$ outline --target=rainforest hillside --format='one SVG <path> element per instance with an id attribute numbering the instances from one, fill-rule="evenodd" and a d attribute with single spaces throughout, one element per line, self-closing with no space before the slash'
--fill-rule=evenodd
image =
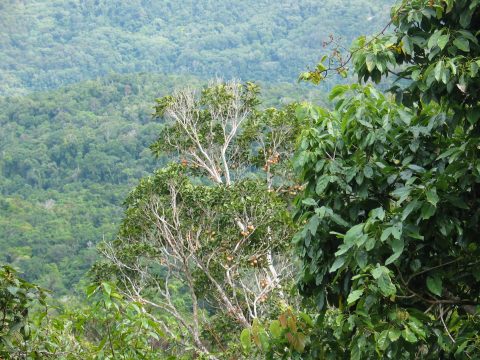
<path id="1" fill-rule="evenodd" d="M 141 178 L 161 165 L 165 161 L 155 159 L 148 147 L 159 135 L 161 128 L 160 122 L 152 119 L 155 99 L 187 83 L 192 87 L 200 87 L 205 81 L 193 77 L 149 75 L 114 75 L 97 80 L 86 81 L 56 90 L 35 93 L 27 96 L 0 99 L 0 192 L 2 196 L 0 203 L 0 261 L 19 267 L 29 280 L 38 282 L 58 295 L 69 292 L 96 259 L 96 244 L 103 239 L 112 239 L 118 230 L 117 226 L 122 214 L 122 203 L 128 192 Z M 262 107 L 285 104 L 305 98 L 321 101 L 321 94 L 309 87 L 278 83 L 273 85 L 263 84 Z"/>
<path id="2" fill-rule="evenodd" d="M 34 90 L 43 90 L 115 73 L 157 72 L 165 74 L 191 74 L 208 78 L 219 77 L 262 80 L 276 82 L 280 80 L 294 81 L 305 66 L 315 64 L 321 54 L 323 42 L 333 33 L 343 45 L 348 47 L 352 39 L 360 34 L 360 29 L 367 33 L 374 33 L 385 23 L 392 0 L 371 1 L 367 0 L 344 1 L 288 0 L 281 1 L 265 0 L 231 0 L 227 1 L 209 0 L 162 1 L 150 0 L 117 1 L 103 0 L 6 0 L 0 3 L 0 95 L 22 93 Z"/>

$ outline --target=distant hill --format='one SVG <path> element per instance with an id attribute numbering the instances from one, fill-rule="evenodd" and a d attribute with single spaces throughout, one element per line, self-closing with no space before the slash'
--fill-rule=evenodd
<path id="1" fill-rule="evenodd" d="M 235 77 L 246 80 L 293 81 L 306 66 L 315 64 L 322 52 L 322 41 L 335 33 L 347 47 L 353 38 L 361 33 L 374 33 L 385 23 L 392 0 L 226 0 L 135 0 L 123 1 L 101 0 L 6 0 L 0 2 L 0 95 L 23 94 L 33 90 L 45 90 L 114 73 L 158 72 L 165 74 L 191 74 L 209 78 L 217 75 L 228 78 Z"/>

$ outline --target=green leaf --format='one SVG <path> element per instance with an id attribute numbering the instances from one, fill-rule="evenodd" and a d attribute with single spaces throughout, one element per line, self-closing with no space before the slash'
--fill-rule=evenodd
<path id="1" fill-rule="evenodd" d="M 412 55 L 413 53 L 413 45 L 412 41 L 409 36 L 408 37 L 407 35 L 402 38 L 402 49 L 404 53 L 408 55 Z"/>
<path id="2" fill-rule="evenodd" d="M 418 202 L 417 200 L 414 200 L 408 204 L 405 208 L 402 214 L 402 221 L 406 220 L 409 215 L 417 208 Z"/>
<path id="3" fill-rule="evenodd" d="M 434 75 L 435 73 L 435 78 L 437 81 L 438 83 L 442 78 L 442 77 L 444 70 L 444 64 L 443 60 L 442 60 L 438 62 L 435 68 Z"/>
<path id="4" fill-rule="evenodd" d="M 403 227 L 402 223 L 397 223 L 391 227 L 392 231 L 391 229 L 392 236 L 396 239 L 400 239 L 403 231 Z"/>
<path id="5" fill-rule="evenodd" d="M 331 220 L 338 224 L 339 225 L 346 227 L 350 225 L 341 217 L 341 216 L 337 214 L 332 212 L 330 215 Z"/>
<path id="6" fill-rule="evenodd" d="M 342 267 L 345 263 L 346 262 L 346 258 L 344 257 L 337 257 L 329 270 L 330 273 L 332 273 L 336 271 Z"/>
<path id="7" fill-rule="evenodd" d="M 414 343 L 418 341 L 418 340 L 414 333 L 407 327 L 405 327 L 405 328 L 402 332 L 402 337 L 407 341 L 411 343 Z"/>
<path id="8" fill-rule="evenodd" d="M 431 35 L 428 41 L 427 46 L 430 50 L 434 47 L 438 45 L 438 41 L 442 34 L 442 32 L 441 30 L 437 30 Z"/>
<path id="9" fill-rule="evenodd" d="M 345 244 L 349 244 L 350 245 L 355 243 L 357 239 L 359 239 L 363 234 L 363 230 L 364 224 L 362 223 L 356 225 L 349 229 L 345 235 L 344 240 Z"/>
<path id="10" fill-rule="evenodd" d="M 355 290 L 350 293 L 347 299 L 348 306 L 349 305 L 350 305 L 358 300 L 363 295 L 364 291 L 364 289 L 359 289 L 361 290 Z"/>
<path id="11" fill-rule="evenodd" d="M 388 333 L 388 338 L 389 336 L 390 341 L 395 342 L 399 339 L 401 335 L 401 331 L 397 329 L 390 329 Z"/>
<path id="12" fill-rule="evenodd" d="M 373 219 L 377 218 L 378 219 L 382 221 L 385 219 L 385 211 L 382 207 L 378 207 L 380 208 L 373 209 L 370 214 L 370 217 Z"/>
<path id="13" fill-rule="evenodd" d="M 400 256 L 403 252 L 404 248 L 404 240 L 402 239 L 398 239 L 394 238 L 392 242 L 391 246 L 394 253 L 386 260 L 385 265 L 388 265 L 392 263 L 400 257 Z"/>
<path id="14" fill-rule="evenodd" d="M 395 190 L 391 193 L 393 197 L 397 198 L 399 203 L 401 203 L 407 199 L 411 192 L 411 189 L 412 188 L 404 186 L 406 187 L 402 187 Z"/>
<path id="15" fill-rule="evenodd" d="M 273 320 L 270 324 L 269 329 L 274 338 L 280 338 L 282 333 L 282 329 L 279 320 Z"/>
<path id="16" fill-rule="evenodd" d="M 450 39 L 450 35 L 448 33 L 447 35 L 443 35 L 438 38 L 437 44 L 441 50 L 445 50 L 444 49 L 448 43 Z"/>
<path id="17" fill-rule="evenodd" d="M 409 328 L 419 337 L 422 339 L 423 339 L 426 337 L 426 333 L 423 327 L 423 323 L 417 319 L 412 317 L 410 318 L 415 321 L 410 321 L 408 324 Z"/>
<path id="18" fill-rule="evenodd" d="M 389 340 L 388 335 L 389 331 L 387 330 L 385 330 L 380 333 L 380 334 L 376 336 L 376 341 L 377 345 L 380 350 L 385 351 L 387 348 L 389 344 Z"/>
<path id="19" fill-rule="evenodd" d="M 105 282 L 104 283 L 103 281 L 102 286 L 104 289 L 105 292 L 109 297 L 111 294 L 112 289 L 110 284 Z"/>
<path id="20" fill-rule="evenodd" d="M 423 220 L 427 220 L 433 216 L 435 214 L 436 210 L 436 209 L 432 204 L 428 203 L 424 203 L 421 210 L 421 216 Z"/>
<path id="21" fill-rule="evenodd" d="M 432 188 L 428 190 L 426 194 L 427 201 L 435 207 L 436 207 L 437 203 L 438 203 L 439 199 L 436 189 L 437 188 Z"/>
<path id="22" fill-rule="evenodd" d="M 387 268 L 383 266 L 378 266 L 374 269 L 370 271 L 374 279 L 377 280 L 377 284 L 380 289 L 380 290 L 384 296 L 390 296 L 395 294 L 396 292 L 396 288 L 394 284 L 392 282 L 390 277 L 388 268 Z"/>
<path id="23" fill-rule="evenodd" d="M 357 264 L 361 269 L 365 268 L 368 262 L 368 255 L 366 251 L 360 250 L 355 255 L 355 259 L 357 263 Z"/>
<path id="24" fill-rule="evenodd" d="M 470 44 L 468 40 L 463 37 L 457 37 L 453 42 L 454 46 L 461 50 L 465 52 L 469 52 L 470 50 Z"/>
<path id="25" fill-rule="evenodd" d="M 426 281 L 427 287 L 429 291 L 436 295 L 440 297 L 442 294 L 442 279 L 439 277 L 438 276 L 432 277 L 428 276 Z"/>
<path id="26" fill-rule="evenodd" d="M 306 229 L 313 235 L 315 235 L 317 231 L 320 221 L 319 216 L 315 214 L 310 219 L 307 225 L 306 224 Z"/>
<path id="27" fill-rule="evenodd" d="M 318 195 L 322 195 L 329 183 L 331 178 L 329 175 L 324 175 L 326 176 L 322 176 L 317 182 L 316 186 L 315 191 L 317 194 Z"/>
<path id="28" fill-rule="evenodd" d="M 370 72 L 370 73 L 374 70 L 376 66 L 373 55 L 369 54 L 366 58 L 366 64 L 368 72 Z"/>
<path id="29" fill-rule="evenodd" d="M 12 286 L 8 286 L 7 289 L 10 294 L 15 296 L 20 289 L 19 287 Z"/>
<path id="30" fill-rule="evenodd" d="M 467 118 L 470 123 L 471 124 L 473 125 L 477 123 L 477 122 L 480 118 L 480 111 L 477 109 L 479 108 L 475 108 L 467 110 Z"/>
<path id="31" fill-rule="evenodd" d="M 308 198 L 303 200 L 302 199 L 302 204 L 309 206 L 316 206 L 317 204 L 317 203 L 314 199 L 310 198 Z"/>
<path id="32" fill-rule="evenodd" d="M 364 174 L 366 178 L 371 179 L 373 176 L 373 169 L 369 166 L 367 165 L 364 169 Z"/>
<path id="33" fill-rule="evenodd" d="M 389 227 L 383 230 L 381 235 L 380 239 L 383 243 L 386 239 L 388 239 L 392 233 L 392 227 Z"/>
<path id="34" fill-rule="evenodd" d="M 248 352 L 251 348 L 251 341 L 252 343 L 250 331 L 249 329 L 245 329 L 241 332 L 240 339 L 241 343 L 244 350 Z"/>

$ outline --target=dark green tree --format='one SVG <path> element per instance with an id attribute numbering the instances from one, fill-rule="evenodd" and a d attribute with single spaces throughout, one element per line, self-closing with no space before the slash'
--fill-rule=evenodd
<path id="1" fill-rule="evenodd" d="M 384 95 L 370 85 L 339 86 L 330 95 L 336 107 L 331 112 L 310 105 L 299 109 L 299 116 L 315 119 L 315 125 L 305 131 L 296 159 L 296 167 L 307 187 L 298 204 L 298 218 L 306 224 L 294 239 L 304 263 L 300 290 L 322 310 L 316 324 L 321 340 L 312 342 L 310 349 L 312 357 L 323 356 L 332 358 L 347 357 L 354 359 L 379 358 L 476 358 L 480 350 L 480 319 L 478 309 L 480 301 L 479 243 L 478 236 L 480 210 L 480 164 L 478 157 L 480 146 L 479 59 L 480 2 L 463 0 L 404 0 L 392 9 L 392 22 L 394 29 L 371 38 L 359 38 L 349 56 L 360 81 L 372 80 L 377 83 L 389 75 L 395 80 L 392 90 Z M 312 78 L 326 74 L 333 67 L 325 65 L 318 67 Z M 348 65 L 343 61 L 338 68 L 344 68 Z"/>

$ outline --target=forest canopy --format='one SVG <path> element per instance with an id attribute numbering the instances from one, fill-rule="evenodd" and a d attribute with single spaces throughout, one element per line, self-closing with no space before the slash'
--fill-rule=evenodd
<path id="1" fill-rule="evenodd" d="M 478 359 L 480 352 L 480 282 L 478 245 L 480 173 L 479 155 L 480 0 L 401 0 L 391 8 L 390 17 L 373 32 L 355 38 L 349 51 L 334 34 L 307 49 L 317 60 L 299 71 L 300 86 L 266 79 L 262 87 L 251 81 L 146 74 L 115 75 L 26 96 L 32 87 L 8 88 L 18 95 L 2 98 L 1 130 L 7 142 L 1 148 L 0 246 L 7 246 L 0 265 L 0 358 L 13 359 L 417 359 Z M 236 26 L 247 12 L 254 20 L 263 8 L 278 9 L 277 5 L 261 2 L 227 7 L 207 1 L 182 7 L 166 1 L 159 8 L 148 2 L 116 7 L 101 1 L 79 3 L 83 15 L 107 21 L 103 25 L 118 24 L 131 35 L 146 31 L 142 22 L 160 8 L 178 11 L 174 15 L 237 14 L 236 18 L 222 19 L 222 24 Z M 305 19 L 296 29 L 304 28 L 314 4 L 301 2 L 288 4 Z M 272 11 L 274 24 L 295 24 Z M 248 43 L 268 49 L 267 42 L 258 42 L 247 33 Z M 28 9 L 34 3 L 12 2 L 5 5 Z M 345 7 L 325 3 L 332 15 Z M 363 27 L 358 23 L 350 23 L 345 29 Z M 382 18 L 387 13 L 376 12 L 372 18 Z M 151 12 L 135 12 L 151 5 Z M 354 1 L 350 8 L 366 4 Z M 189 33 L 200 45 L 202 40 Z"/>

